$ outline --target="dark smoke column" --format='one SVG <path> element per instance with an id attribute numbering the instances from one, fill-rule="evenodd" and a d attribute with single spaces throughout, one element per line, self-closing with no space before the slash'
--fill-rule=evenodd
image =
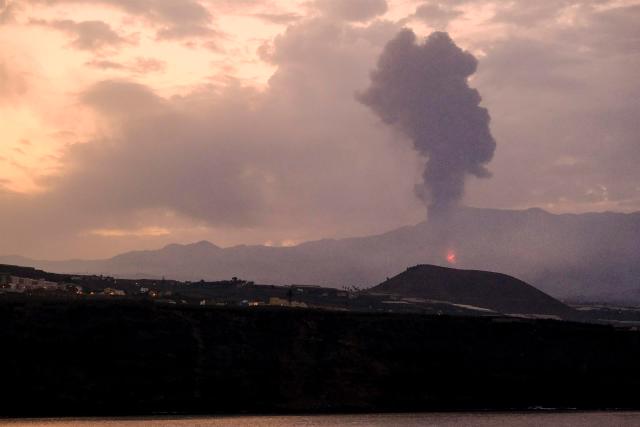
<path id="1" fill-rule="evenodd" d="M 411 138 L 415 147 L 427 160 L 423 175 L 424 185 L 417 192 L 429 207 L 430 214 L 444 214 L 462 198 L 466 174 L 482 177 L 491 176 L 485 166 L 493 157 L 496 145 L 489 129 L 490 118 L 487 110 L 479 106 L 481 98 L 478 92 L 467 85 L 467 78 L 476 71 L 477 61 L 472 55 L 456 46 L 447 33 L 433 32 L 422 45 L 417 44 L 415 34 L 410 30 L 403 30 L 386 45 L 371 76 L 370 87 L 356 96 L 358 100 L 369 107 L 386 123 L 392 125 Z"/>

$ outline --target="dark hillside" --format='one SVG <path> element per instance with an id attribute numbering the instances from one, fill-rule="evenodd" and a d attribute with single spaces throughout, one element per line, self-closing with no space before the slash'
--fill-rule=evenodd
<path id="1" fill-rule="evenodd" d="M 484 271 L 455 269 L 429 265 L 417 265 L 373 288 L 372 291 L 392 293 L 405 296 L 422 298 L 476 306 L 486 308 L 503 313 L 537 314 L 554 315 L 566 315 L 572 311 L 568 306 L 522 281 L 504 274 Z"/>
<path id="2" fill-rule="evenodd" d="M 352 313 L 305 310 L 262 308 L 237 309 L 178 306 L 107 301 L 52 301 L 16 298 L 0 300 L 0 330 L 2 378 L 0 416 L 123 415 L 162 413 L 271 413 L 358 411 L 416 411 L 454 409 L 520 409 L 543 407 L 592 409 L 603 408 L 640 408 L 637 391 L 640 387 L 640 332 L 567 322 L 497 318 L 474 318 L 401 314 Z"/>

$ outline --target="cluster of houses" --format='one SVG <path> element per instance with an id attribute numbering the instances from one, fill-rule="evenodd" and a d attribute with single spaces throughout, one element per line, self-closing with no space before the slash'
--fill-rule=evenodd
<path id="1" fill-rule="evenodd" d="M 308 308 L 344 308 L 346 301 L 353 299 L 358 294 L 347 289 L 342 290 L 323 288 L 319 286 L 300 285 L 280 286 L 260 285 L 234 278 L 229 281 L 217 282 L 185 282 L 143 279 L 139 280 L 129 279 L 118 279 L 106 276 L 82 276 L 47 274 L 39 274 L 33 269 L 14 267 L 12 272 L 8 267 L 4 272 L 0 272 L 0 294 L 41 294 L 95 297 L 128 297 L 139 300 L 146 299 L 162 304 L 195 304 L 211 306 L 240 306 L 244 307 L 265 306 Z"/>
<path id="2" fill-rule="evenodd" d="M 9 293 L 22 293 L 36 291 L 58 291 L 69 292 L 78 294 L 82 294 L 82 287 L 76 284 L 51 282 L 44 279 L 37 279 L 22 277 L 6 274 L 0 274 L 0 292 Z"/>
<path id="3" fill-rule="evenodd" d="M 83 276 L 70 276 L 67 282 L 55 282 L 40 278 L 23 277 L 6 273 L 0 273 L 0 294 L 20 294 L 38 292 L 64 292 L 68 294 L 85 295 L 100 295 L 121 297 L 129 295 L 124 290 L 113 287 L 106 287 L 103 289 L 94 289 L 95 287 L 85 290 L 80 284 L 71 282 L 82 282 Z M 145 295 L 152 298 L 171 296 L 171 291 L 166 291 L 162 292 L 144 287 L 140 287 L 138 292 L 134 295 Z"/>

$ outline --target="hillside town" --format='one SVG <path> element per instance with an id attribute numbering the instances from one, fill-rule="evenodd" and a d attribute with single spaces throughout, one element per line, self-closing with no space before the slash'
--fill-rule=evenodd
<path id="1" fill-rule="evenodd" d="M 0 292 L 7 293 L 21 293 L 39 291 L 48 291 L 67 292 L 77 294 L 82 294 L 82 287 L 74 284 L 60 283 L 53 282 L 42 279 L 35 279 L 27 277 L 14 276 L 9 274 L 0 274 Z"/>
<path id="2" fill-rule="evenodd" d="M 225 281 L 181 281 L 164 279 L 137 279 L 98 275 L 61 274 L 45 272 L 34 268 L 0 264 L 0 298 L 30 298 L 96 301 L 103 300 L 124 301 L 165 305 L 181 305 L 207 307 L 226 307 L 249 308 L 264 307 L 390 313 L 417 313 L 433 315 L 445 315 L 481 317 L 489 317 L 499 321 L 521 319 L 573 320 L 613 324 L 624 327 L 640 328 L 640 308 L 588 304 L 565 306 L 556 301 L 562 307 L 559 311 L 542 309 L 537 312 L 523 311 L 514 305 L 510 308 L 471 302 L 467 299 L 472 288 L 457 297 L 436 298 L 410 292 L 392 284 L 395 278 L 369 289 L 362 289 L 346 286 L 341 289 L 299 284 L 282 285 L 260 284 L 234 277 Z M 420 267 L 411 267 L 397 277 L 410 274 Z M 435 282 L 423 289 L 435 288 Z M 443 286 L 454 288 L 452 282 Z M 478 281 L 474 287 L 481 286 Z"/>
<path id="3" fill-rule="evenodd" d="M 378 292 L 346 286 L 341 289 L 299 284 L 281 285 L 269 285 L 259 284 L 234 277 L 226 281 L 180 281 L 164 279 L 131 279 L 100 275 L 75 275 L 50 273 L 28 267 L 0 265 L 0 296 L 20 295 L 24 297 L 75 299 L 117 299 L 173 305 L 179 304 L 224 307 L 255 307 L 266 306 L 348 311 L 398 312 L 417 312 L 429 314 L 472 315 L 498 315 L 494 311 L 462 304 L 399 295 L 392 292 Z"/>

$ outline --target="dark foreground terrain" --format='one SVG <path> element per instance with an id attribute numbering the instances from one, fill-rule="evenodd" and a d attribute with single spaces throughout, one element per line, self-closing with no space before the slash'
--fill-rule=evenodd
<path id="1" fill-rule="evenodd" d="M 640 363 L 640 332 L 609 326 L 498 317 L 477 318 L 378 313 L 360 313 L 262 307 L 242 308 L 216 308 L 121 301 L 53 300 L 19 297 L 0 300 L 2 386 L 0 390 L 1 416 L 120 415 L 163 413 L 275 413 L 359 411 L 401 411 L 499 409 L 522 409 L 540 407 L 593 409 L 610 408 L 640 408 Z"/>

